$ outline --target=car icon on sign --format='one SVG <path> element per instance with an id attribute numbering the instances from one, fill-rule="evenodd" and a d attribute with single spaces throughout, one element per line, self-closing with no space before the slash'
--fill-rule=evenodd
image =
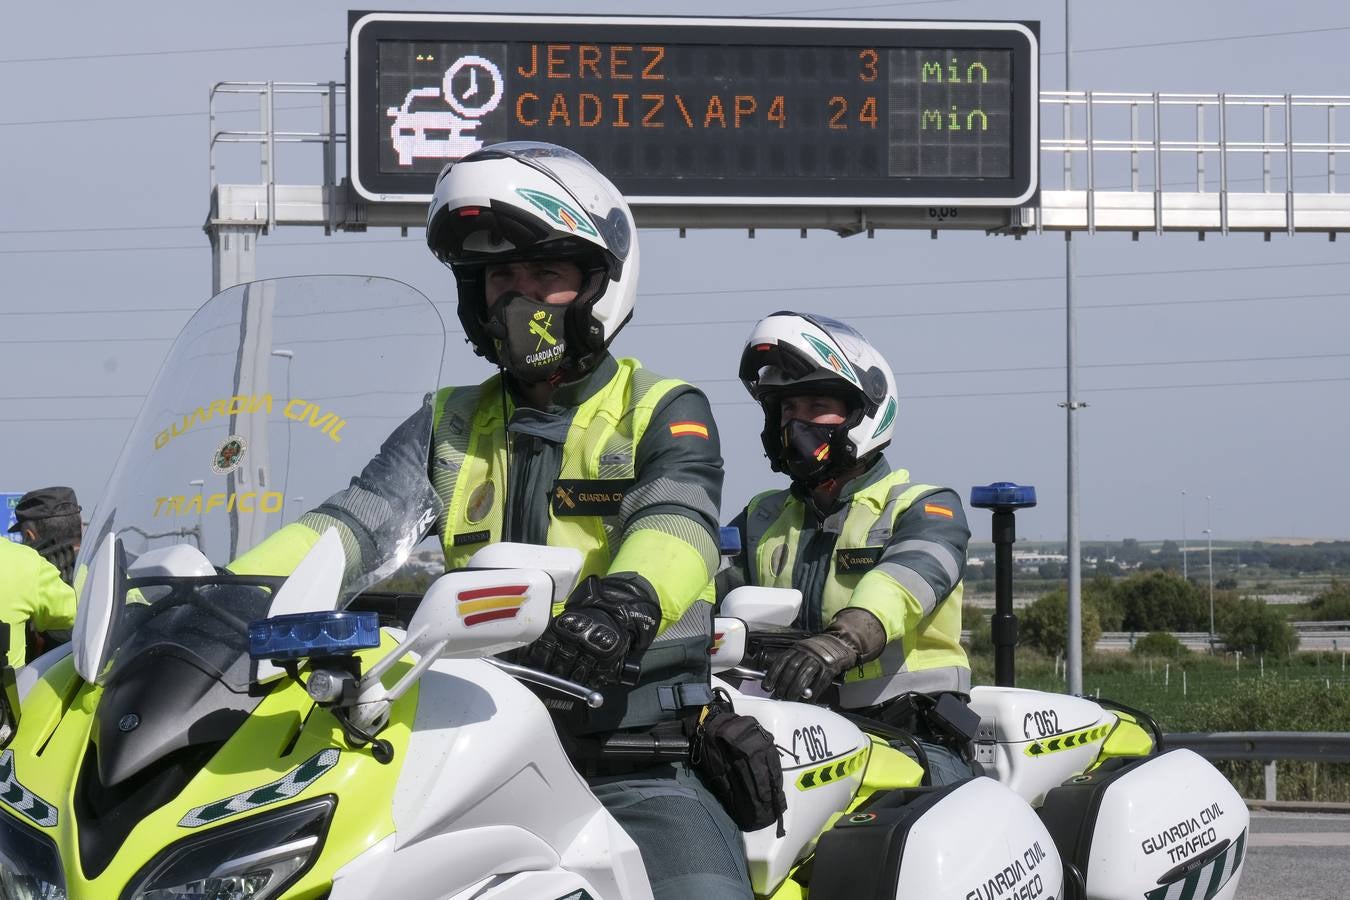
<path id="1" fill-rule="evenodd" d="M 471 55 L 459 58 L 445 73 L 441 87 L 415 88 L 409 91 L 400 107 L 388 107 L 385 114 L 394 120 L 390 128 L 390 138 L 401 166 L 411 166 L 415 159 L 458 159 L 481 148 L 483 143 L 472 136 L 483 116 L 495 109 L 503 95 L 504 81 L 496 65 L 481 56 Z"/>

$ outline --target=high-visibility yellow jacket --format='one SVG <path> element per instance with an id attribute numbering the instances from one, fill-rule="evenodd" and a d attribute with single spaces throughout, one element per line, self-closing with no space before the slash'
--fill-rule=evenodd
<path id="1" fill-rule="evenodd" d="M 840 694 L 841 705 L 849 709 L 875 705 L 905 692 L 969 691 L 970 665 L 960 642 L 962 583 L 969 532 L 960 498 L 954 491 L 933 485 L 911 483 L 907 469 L 892 471 L 880 457 L 868 470 L 844 486 L 835 510 L 822 518 L 811 503 L 795 490 L 771 491 L 756 496 L 732 524 L 741 529 L 744 552 L 725 582 L 801 589 L 804 601 L 797 625 L 815 632 L 822 631 L 843 607 L 860 607 L 874 614 L 886 630 L 888 645 L 879 658 L 847 673 Z"/>
<path id="2" fill-rule="evenodd" d="M 27 662 L 25 625 L 30 619 L 39 631 L 73 628 L 77 597 L 72 588 L 62 580 L 59 570 L 30 547 L 0 538 L 0 621 L 9 627 L 8 664 L 17 668 Z"/>
<path id="3" fill-rule="evenodd" d="M 639 727 L 669 718 L 702 696 L 692 686 L 707 686 L 711 627 L 711 579 L 718 562 L 716 535 L 723 472 L 718 436 L 705 395 L 689 384 L 653 374 L 635 360 L 606 357 L 588 377 L 560 387 L 546 411 L 517 406 L 497 375 L 478 386 L 442 389 L 435 397 L 431 460 L 417 478 L 429 478 L 441 508 L 437 522 L 448 569 L 464 565 L 475 551 L 491 542 L 508 541 L 574 547 L 583 553 L 582 577 L 596 575 L 638 580 L 660 605 L 663 620 L 657 638 L 642 659 L 642 679 L 637 688 L 614 686 L 603 691 L 607 700 L 599 711 L 576 710 L 575 730 L 587 732 Z M 333 497 L 230 566 L 235 573 L 274 573 L 277 549 L 286 544 L 290 556 L 308 549 L 328 527 L 336 525 L 351 565 L 359 562 L 380 523 L 366 520 L 383 505 L 370 499 L 377 480 L 364 473 L 349 490 Z M 386 484 L 411 482 L 387 476 L 390 462 L 373 461 L 366 473 L 379 469 Z M 397 457 L 396 448 L 386 447 L 381 456 Z"/>

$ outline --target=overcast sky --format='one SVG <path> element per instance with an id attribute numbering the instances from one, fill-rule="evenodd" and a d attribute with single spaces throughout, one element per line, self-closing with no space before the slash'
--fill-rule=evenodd
<path id="1" fill-rule="evenodd" d="M 210 292 L 211 256 L 201 225 L 208 210 L 207 94 L 218 81 L 343 81 L 347 6 L 237 0 L 231 3 L 19 4 L 7 9 L 0 37 L 0 277 L 0 357 L 7 363 L 0 393 L 0 491 L 71 483 L 90 513 L 170 339 Z M 1082 533 L 1085 539 L 1180 537 L 1183 489 L 1190 537 L 1203 529 L 1209 494 L 1215 539 L 1349 536 L 1346 462 L 1350 445 L 1349 238 L 1333 244 L 1323 235 L 1165 235 L 1077 237 L 1080 395 L 1091 406 L 1080 414 Z M 952 232 L 890 231 L 842 240 L 831 233 L 692 231 L 687 235 L 644 231 L 640 298 L 634 322 L 617 338 L 616 350 L 705 387 L 721 427 L 727 472 L 723 518 L 728 521 L 753 493 L 779 484 L 761 456 L 759 413 L 734 377 L 742 340 L 757 317 L 782 308 L 822 311 L 856 323 L 888 357 L 897 373 L 902 404 L 890 460 L 919 480 L 951 485 L 968 499 L 970 486 L 1006 479 L 1036 485 L 1041 506 L 1019 516 L 1021 537 L 1053 539 L 1065 535 L 1064 318 L 1064 241 L 1059 233 L 1013 239 Z M 1074 3 L 1072 87 L 1097 91 L 1350 94 L 1350 12 L 1333 1 Z M 357 271 L 399 278 L 425 292 L 453 322 L 453 281 L 426 251 L 421 229 L 324 237 L 320 229 L 291 227 L 259 240 L 258 277 Z M 864 3 L 800 0 L 696 2 L 641 7 L 641 12 L 1040 20 L 1043 89 L 1063 87 L 1063 3 L 1033 0 Z M 453 337 L 443 372 L 445 383 L 477 382 L 491 372 Z M 633 13 L 632 3 L 498 3 L 492 11 Z M 257 180 L 256 152 L 237 148 L 222 156 L 222 181 Z M 318 156 L 281 158 L 285 183 L 319 182 Z M 988 539 L 988 515 L 973 513 L 976 539 Z M 1045 158 L 1045 182 L 1058 184 L 1058 159 Z M 1324 177 L 1303 179 L 1299 189 L 1326 191 Z M 1342 154 L 1340 190 L 1350 189 L 1350 167 Z M 407 9 L 409 4 L 370 2 L 362 8 Z M 257 121 L 247 112 L 229 120 L 238 128 Z M 1350 136 L 1350 113 L 1342 113 L 1338 134 Z"/>

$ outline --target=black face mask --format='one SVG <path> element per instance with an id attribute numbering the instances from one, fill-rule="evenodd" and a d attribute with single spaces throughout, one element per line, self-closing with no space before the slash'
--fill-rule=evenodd
<path id="1" fill-rule="evenodd" d="M 792 480 L 813 487 L 825 481 L 835 462 L 833 442 L 840 425 L 816 424 L 792 418 L 782 426 L 782 462 Z"/>
<path id="2" fill-rule="evenodd" d="M 501 366 L 521 383 L 532 384 L 549 380 L 563 364 L 567 349 L 564 324 L 567 306 L 550 304 L 535 300 L 516 292 L 508 292 L 500 297 L 490 310 L 485 330 L 494 342 L 496 354 Z"/>

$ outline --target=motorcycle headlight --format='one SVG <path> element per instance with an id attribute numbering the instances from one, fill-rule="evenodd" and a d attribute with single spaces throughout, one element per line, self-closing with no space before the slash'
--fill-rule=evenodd
<path id="1" fill-rule="evenodd" d="M 231 826 L 225 826 L 176 842 L 158 855 L 137 874 L 121 897 L 125 900 L 266 900 L 277 896 L 302 876 L 319 854 L 337 800 L 330 796 L 255 817 Z"/>
<path id="2" fill-rule="evenodd" d="M 6 813 L 0 813 L 0 897 L 22 900 L 64 900 L 67 896 L 59 852 L 55 843 L 46 835 L 27 826 Z"/>

